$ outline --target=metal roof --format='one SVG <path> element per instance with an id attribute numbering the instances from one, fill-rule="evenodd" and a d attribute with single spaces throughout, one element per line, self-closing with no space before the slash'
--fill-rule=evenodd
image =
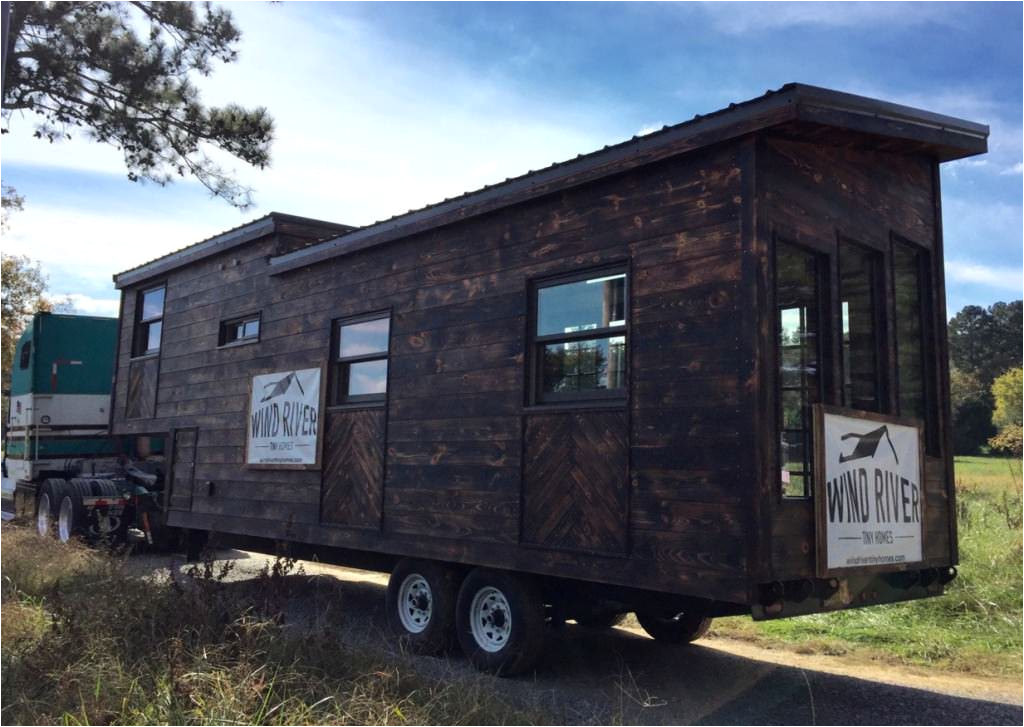
<path id="1" fill-rule="evenodd" d="M 763 95 L 675 125 L 559 163 L 393 217 L 323 242 L 270 259 L 271 274 L 278 274 L 405 237 L 600 178 L 738 136 L 793 121 L 842 128 L 869 136 L 902 140 L 920 145 L 942 162 L 986 152 L 989 129 L 985 125 L 909 107 L 804 84 L 790 83 Z"/>
<path id="2" fill-rule="evenodd" d="M 113 279 L 117 288 L 136 283 L 163 273 L 180 266 L 232 248 L 272 233 L 280 223 L 291 223 L 324 228 L 324 234 L 320 239 L 334 239 L 341 233 L 357 229 L 351 226 L 276 212 L 271 212 L 263 216 L 184 247 L 114 275 Z"/>

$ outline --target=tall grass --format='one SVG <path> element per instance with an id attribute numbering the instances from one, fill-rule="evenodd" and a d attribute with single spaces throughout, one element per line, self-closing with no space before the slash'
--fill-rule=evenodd
<path id="1" fill-rule="evenodd" d="M 1022 590 L 1021 468 L 1019 460 L 987 457 L 968 457 L 956 459 L 957 512 L 960 553 L 959 576 L 948 587 L 944 597 L 759 623 L 736 619 L 717 620 L 714 635 L 751 640 L 765 645 L 790 646 L 802 651 L 835 654 L 858 653 L 870 657 L 981 675 L 1020 675 L 1022 663 Z"/>
<path id="2" fill-rule="evenodd" d="M 141 578 L 126 571 L 131 562 L 73 546 L 68 548 L 5 524 L 2 533 L 2 722 L 10 724 L 117 724 L 121 723 L 218 724 L 496 724 L 537 722 L 530 710 L 500 701 L 484 676 L 453 675 L 442 660 L 421 660 L 436 667 L 427 675 L 408 658 L 373 647 L 353 646 L 337 638 L 339 611 L 333 590 L 311 592 L 302 586 L 311 580 L 295 574 L 291 561 L 278 561 L 276 569 L 265 569 L 255 581 L 229 582 L 230 566 L 193 568 L 187 575 Z M 316 598 L 314 628 L 290 626 L 287 603 L 294 597 L 304 602 Z"/>

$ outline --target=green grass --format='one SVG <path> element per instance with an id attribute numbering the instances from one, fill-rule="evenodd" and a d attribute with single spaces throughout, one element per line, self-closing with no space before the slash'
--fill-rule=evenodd
<path id="1" fill-rule="evenodd" d="M 39 538 L 28 530 L 4 525 L 2 533 L 2 721 L 6 724 L 514 724 L 542 722 L 529 706 L 507 704 L 495 694 L 492 677 L 454 672 L 445 660 L 415 659 L 371 645 L 354 646 L 337 638 L 345 616 L 339 605 L 345 596 L 328 585 L 310 589 L 313 579 L 294 572 L 294 562 L 280 561 L 251 582 L 229 582 L 211 563 L 184 576 L 143 578 L 125 571 L 132 562 Z M 296 603 L 313 609 L 315 628 L 291 628 L 285 616 Z"/>
<path id="2" fill-rule="evenodd" d="M 959 577 L 950 584 L 944 597 L 759 623 L 737 618 L 716 620 L 712 634 L 810 653 L 841 654 L 981 675 L 1014 676 L 1022 674 L 1022 597 L 1021 468 L 1020 460 L 990 457 L 962 457 L 956 459 L 957 507 L 960 549 Z"/>

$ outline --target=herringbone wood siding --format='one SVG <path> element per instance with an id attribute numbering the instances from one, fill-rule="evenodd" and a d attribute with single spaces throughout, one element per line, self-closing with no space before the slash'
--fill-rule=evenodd
<path id="1" fill-rule="evenodd" d="M 129 369 L 126 414 L 127 419 L 151 418 L 155 416 L 159 363 L 159 358 L 150 358 L 131 362 Z"/>
<path id="2" fill-rule="evenodd" d="M 628 446 L 626 412 L 573 413 L 530 416 L 526 425 L 524 465 L 523 541 L 554 548 L 623 554 L 627 547 Z"/>
<path id="3" fill-rule="evenodd" d="M 326 420 L 326 433 L 322 490 L 321 522 L 372 528 L 380 526 L 383 488 L 384 409 L 372 409 L 329 413 Z"/>

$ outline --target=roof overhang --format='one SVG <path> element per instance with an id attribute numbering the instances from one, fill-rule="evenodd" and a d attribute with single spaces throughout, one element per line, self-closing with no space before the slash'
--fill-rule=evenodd
<path id="1" fill-rule="evenodd" d="M 847 131 L 888 150 L 904 146 L 907 153 L 926 154 L 942 162 L 987 152 L 988 126 L 892 103 L 803 84 L 788 84 L 779 90 L 682 123 L 559 164 L 386 220 L 294 252 L 270 258 L 271 274 L 279 274 L 440 227 L 668 158 L 769 128 L 802 123 L 825 126 Z"/>
<path id="2" fill-rule="evenodd" d="M 136 267 L 113 276 L 115 287 L 119 289 L 157 277 L 182 266 L 234 248 L 277 232 L 280 225 L 291 224 L 323 229 L 323 237 L 329 237 L 333 233 L 343 234 L 355 227 L 275 212 L 271 212 L 265 216 Z"/>

